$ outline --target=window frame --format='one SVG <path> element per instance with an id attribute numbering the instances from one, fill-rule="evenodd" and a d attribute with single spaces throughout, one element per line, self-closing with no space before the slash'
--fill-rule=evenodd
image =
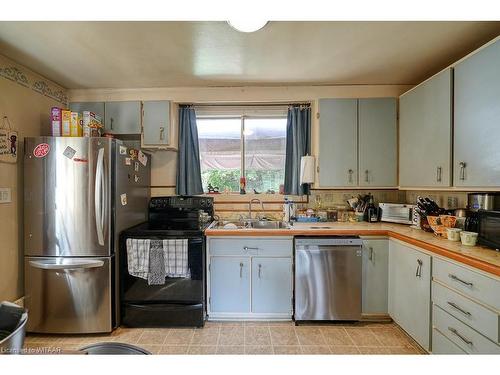
<path id="1" fill-rule="evenodd" d="M 208 119 L 212 120 L 233 119 L 240 119 L 240 155 L 241 159 L 240 166 L 240 178 L 245 177 L 246 179 L 246 171 L 245 158 L 246 154 L 245 141 L 245 119 L 287 119 L 286 109 L 283 114 L 282 114 L 271 111 L 266 112 L 265 107 L 260 107 L 256 109 L 256 113 L 246 114 L 244 109 L 242 109 L 242 113 L 238 116 L 236 113 L 218 114 L 206 114 L 196 115 L 196 119 Z M 210 107 L 210 111 L 215 111 L 216 106 Z M 281 106 L 273 106 L 276 108 L 285 108 Z M 238 191 L 233 191 L 230 193 L 238 193 Z M 286 137 L 286 129 L 285 131 L 285 139 Z M 249 107 L 240 107 L 243 108 L 247 108 Z M 260 114 L 259 111 L 263 111 Z"/>

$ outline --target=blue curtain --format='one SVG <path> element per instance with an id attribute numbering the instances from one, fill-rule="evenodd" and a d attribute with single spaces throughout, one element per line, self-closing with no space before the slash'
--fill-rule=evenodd
<path id="1" fill-rule="evenodd" d="M 203 190 L 201 178 L 200 156 L 199 149 L 198 134 L 196 122 L 196 114 L 194 108 L 190 106 L 181 105 L 179 108 L 179 144 L 177 168 L 176 194 L 180 195 L 192 195 L 203 194 Z"/>
<path id="2" fill-rule="evenodd" d="M 310 154 L 311 140 L 311 111 L 310 106 L 299 105 L 289 106 L 287 118 L 286 145 L 285 172 L 284 190 L 285 194 L 301 195 L 305 195 L 309 194 L 309 184 L 300 184 L 300 173 L 301 157 Z"/>

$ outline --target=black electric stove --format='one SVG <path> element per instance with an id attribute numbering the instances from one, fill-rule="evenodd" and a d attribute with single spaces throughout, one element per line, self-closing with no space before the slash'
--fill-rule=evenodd
<path id="1" fill-rule="evenodd" d="M 214 214 L 213 207 L 213 198 L 207 197 L 176 196 L 156 197 L 150 199 L 148 221 L 123 231 L 120 235 L 120 288 L 121 324 L 131 327 L 160 327 L 193 326 L 200 327 L 204 325 L 205 310 L 205 242 L 204 231 L 210 224 Z M 179 278 L 166 277 L 164 285 L 149 285 L 147 280 L 132 276 L 128 272 L 126 240 L 130 238 L 158 240 L 167 239 L 186 239 L 188 243 L 188 257 L 189 277 Z M 199 219 L 202 213 L 206 213 L 210 219 L 203 222 Z"/>

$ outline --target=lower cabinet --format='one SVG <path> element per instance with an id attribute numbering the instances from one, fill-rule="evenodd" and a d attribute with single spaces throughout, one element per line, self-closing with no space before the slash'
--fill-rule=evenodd
<path id="1" fill-rule="evenodd" d="M 210 281 L 211 291 L 210 300 L 211 310 L 215 312 L 225 312 L 230 313 L 246 311 L 250 311 L 250 267 L 251 263 L 249 258 L 237 257 L 212 257 L 210 260 Z"/>
<path id="2" fill-rule="evenodd" d="M 435 327 L 432 332 L 432 354 L 452 354 L 463 355 L 467 353 L 461 349 L 445 336 L 438 330 Z"/>
<path id="3" fill-rule="evenodd" d="M 208 238 L 208 314 L 210 319 L 291 319 L 293 313 L 292 306 L 293 291 L 292 287 L 293 249 L 293 238 L 260 239 L 243 237 L 239 238 Z"/>
<path id="4" fill-rule="evenodd" d="M 292 293 L 291 282 L 292 258 L 253 257 L 252 260 L 252 278 L 251 282 L 252 290 L 252 312 L 257 313 L 274 313 L 291 314 L 291 309 Z"/>
<path id="5" fill-rule="evenodd" d="M 389 292 L 388 303 L 389 313 L 393 320 L 409 334 L 420 345 L 426 350 L 430 350 L 431 278 L 431 258 L 430 256 L 411 247 L 404 245 L 398 241 L 390 240 L 389 263 Z"/>
<path id="6" fill-rule="evenodd" d="M 388 267 L 389 245 L 389 239 L 363 239 L 363 246 L 362 271 L 362 312 L 364 316 L 386 315 L 388 312 Z"/>

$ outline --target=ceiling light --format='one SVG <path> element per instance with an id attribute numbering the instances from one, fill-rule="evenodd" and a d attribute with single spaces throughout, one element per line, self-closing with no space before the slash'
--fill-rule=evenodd
<path id="1" fill-rule="evenodd" d="M 257 31 L 263 28 L 268 22 L 268 21 L 257 20 L 247 19 L 243 20 L 239 19 L 240 20 L 235 20 L 227 21 L 228 24 L 237 31 L 244 32 L 248 33 Z"/>

